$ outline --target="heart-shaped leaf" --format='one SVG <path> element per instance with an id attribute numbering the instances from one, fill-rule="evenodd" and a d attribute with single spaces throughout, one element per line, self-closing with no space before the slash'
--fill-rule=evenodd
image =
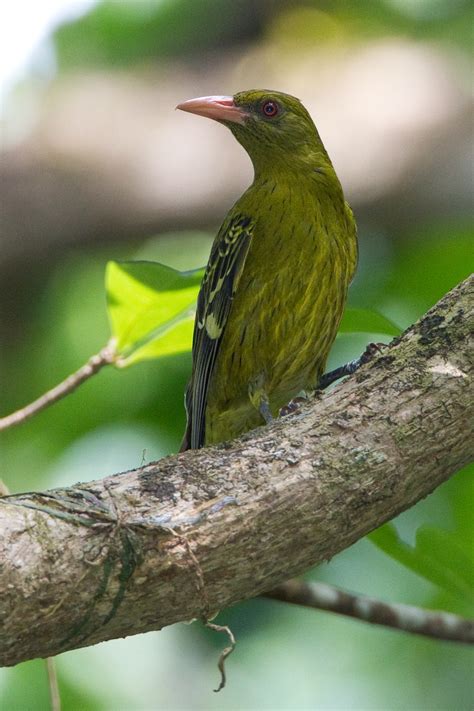
<path id="1" fill-rule="evenodd" d="M 190 350 L 196 300 L 204 269 L 181 272 L 156 262 L 137 262 L 109 262 L 106 271 L 106 284 L 107 302 L 109 318 L 118 356 L 116 364 L 122 367 L 147 359 L 184 352 Z"/>

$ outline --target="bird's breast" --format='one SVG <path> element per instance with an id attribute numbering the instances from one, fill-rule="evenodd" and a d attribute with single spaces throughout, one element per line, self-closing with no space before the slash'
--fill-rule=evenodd
<path id="1" fill-rule="evenodd" d="M 283 404 L 300 390 L 314 386 L 324 366 L 342 314 L 348 285 L 354 268 L 352 250 L 347 249 L 346 242 L 356 237 L 348 234 L 346 216 L 331 208 L 323 209 L 308 198 L 300 196 L 298 202 L 286 193 L 284 199 L 259 202 L 258 218 L 249 251 L 224 333 L 210 395 L 211 406 L 218 410 L 248 401 L 248 386 L 257 378 L 264 382 L 272 403 Z"/>

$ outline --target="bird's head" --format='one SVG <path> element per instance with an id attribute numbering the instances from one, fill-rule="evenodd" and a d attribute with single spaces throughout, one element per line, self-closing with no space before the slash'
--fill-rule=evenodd
<path id="1" fill-rule="evenodd" d="M 226 125 L 249 154 L 257 172 L 273 167 L 280 167 L 290 171 L 292 167 L 299 172 L 305 169 L 324 172 L 325 168 L 332 171 L 330 162 L 315 126 L 308 112 L 298 99 L 285 93 L 268 90 L 250 90 L 237 93 L 233 96 L 211 96 L 192 99 L 179 104 L 176 108 L 216 120 Z"/>

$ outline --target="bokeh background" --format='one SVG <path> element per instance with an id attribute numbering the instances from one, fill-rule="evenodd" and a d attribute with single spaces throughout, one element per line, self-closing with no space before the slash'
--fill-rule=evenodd
<path id="1" fill-rule="evenodd" d="M 298 95 L 312 113 L 357 217 L 360 233 L 361 263 L 350 293 L 350 306 L 380 311 L 403 329 L 472 270 L 473 245 L 472 102 L 471 90 L 473 5 L 467 0 L 132 0 L 27 0 L 2 5 L 0 56 L 1 143 L 0 170 L 0 415 L 25 404 L 64 378 L 104 345 L 109 335 L 102 276 L 109 259 L 154 259 L 185 270 L 205 263 L 212 238 L 224 214 L 251 180 L 250 160 L 222 126 L 173 110 L 178 101 L 206 94 L 226 94 L 249 88 L 274 88 Z M 229 686 L 217 696 L 216 658 L 225 640 L 198 625 L 180 626 L 61 655 L 57 660 L 64 709 L 87 711 L 198 709 L 469 709 L 474 703 L 472 654 L 460 646 L 409 636 L 321 613 L 261 600 L 246 602 L 219 615 L 238 637 L 238 647 L 228 663 Z M 22 426 L 1 434 L 0 474 L 13 492 L 83 481 L 136 466 L 176 450 L 184 425 L 182 394 L 190 367 L 189 354 L 138 365 L 122 372 L 103 371 L 74 394 Z M 468 613 L 467 604 L 425 581 L 363 540 L 307 576 L 386 599 Z M 465 470 L 395 522 L 408 543 L 419 525 L 428 522 L 472 541 L 472 471 Z M 10 711 L 48 709 L 45 666 L 39 659 L 0 673 L 0 707 Z M 337 339 L 331 357 L 331 367 L 359 354 L 367 341 L 381 334 L 345 334 Z"/>

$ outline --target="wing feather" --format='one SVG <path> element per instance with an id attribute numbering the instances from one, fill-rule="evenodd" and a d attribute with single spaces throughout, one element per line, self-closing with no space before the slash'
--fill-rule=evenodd
<path id="1" fill-rule="evenodd" d="M 254 228 L 254 220 L 240 213 L 231 214 L 221 228 L 214 242 L 205 274 L 202 282 L 198 300 L 193 339 L 193 374 L 186 393 L 187 427 L 182 449 L 203 447 L 205 440 L 205 416 L 209 389 L 217 357 L 234 298 L 249 249 Z"/>

